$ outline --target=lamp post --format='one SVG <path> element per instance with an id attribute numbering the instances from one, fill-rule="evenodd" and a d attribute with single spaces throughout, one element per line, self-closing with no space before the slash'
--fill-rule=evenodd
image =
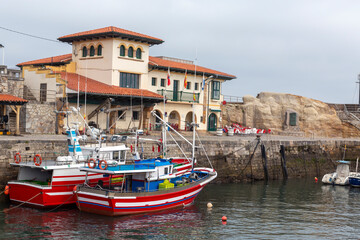
<path id="1" fill-rule="evenodd" d="M 0 45 L 0 49 L 1 47 L 3 49 L 3 53 L 2 56 L 3 54 L 2 59 L 2 65 L 4 65 L 4 47 L 1 43 Z"/>

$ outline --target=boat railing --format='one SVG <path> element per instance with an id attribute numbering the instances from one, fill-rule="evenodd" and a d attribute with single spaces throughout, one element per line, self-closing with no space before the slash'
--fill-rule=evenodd
<path id="1" fill-rule="evenodd" d="M 13 163 L 21 165 L 29 165 L 42 166 L 65 165 L 69 164 L 74 160 L 71 158 L 67 157 L 69 153 L 61 152 L 45 152 L 29 153 L 25 153 L 15 152 L 14 151 L 13 156 L 11 163 Z M 59 157 L 65 158 L 61 161 L 57 161 L 58 156 Z"/>
<path id="2" fill-rule="evenodd" d="M 112 184 L 105 186 L 100 186 L 99 184 L 95 186 L 91 186 L 87 183 L 86 182 L 80 186 L 83 187 L 87 189 L 96 191 L 99 190 L 104 191 L 107 193 L 105 194 L 112 193 L 128 194 L 139 193 L 143 193 L 164 192 L 168 192 L 175 191 L 180 188 L 184 188 L 185 189 L 191 187 L 196 184 L 202 181 L 205 181 L 211 175 L 205 175 L 205 176 L 194 179 L 186 178 L 186 180 L 180 181 L 183 183 L 179 184 L 175 184 L 173 188 L 155 189 L 145 189 L 145 187 L 138 187 L 135 191 L 131 190 L 126 190 L 125 187 L 126 183 L 122 184 L 122 180 L 117 184 Z"/>

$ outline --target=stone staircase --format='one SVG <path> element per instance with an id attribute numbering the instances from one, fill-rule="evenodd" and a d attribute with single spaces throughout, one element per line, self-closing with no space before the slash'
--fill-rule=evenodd
<path id="1" fill-rule="evenodd" d="M 344 122 L 346 122 L 352 125 L 358 129 L 360 130 L 360 105 L 358 104 L 328 104 L 329 106 L 334 108 L 336 111 L 339 118 Z"/>

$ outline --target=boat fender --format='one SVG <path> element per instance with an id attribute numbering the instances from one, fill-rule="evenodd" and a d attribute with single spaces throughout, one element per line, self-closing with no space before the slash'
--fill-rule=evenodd
<path id="1" fill-rule="evenodd" d="M 88 167 L 91 168 L 95 168 L 96 167 L 96 163 L 95 159 L 91 158 L 92 159 L 89 159 L 88 163 Z"/>
<path id="2" fill-rule="evenodd" d="M 9 194 L 10 187 L 7 185 L 6 185 L 4 190 L 4 194 L 7 195 Z"/>
<path id="3" fill-rule="evenodd" d="M 101 160 L 99 164 L 99 168 L 102 170 L 106 170 L 108 166 L 107 162 L 105 160 Z M 103 165 L 104 163 L 104 167 Z"/>
<path id="4" fill-rule="evenodd" d="M 76 193 L 77 191 L 77 185 L 75 185 L 73 189 L 73 193 Z"/>
<path id="5" fill-rule="evenodd" d="M 34 157 L 34 161 L 33 159 L 35 165 L 38 166 L 40 166 L 42 163 L 42 158 L 40 154 L 36 154 Z"/>
<path id="6" fill-rule="evenodd" d="M 19 152 L 18 152 L 14 155 L 14 159 L 15 163 L 19 164 L 21 161 L 21 156 Z"/>

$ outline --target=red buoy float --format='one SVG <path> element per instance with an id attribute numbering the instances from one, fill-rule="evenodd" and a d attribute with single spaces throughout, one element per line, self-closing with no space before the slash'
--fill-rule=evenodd
<path id="1" fill-rule="evenodd" d="M 38 166 L 40 166 L 42 162 L 42 158 L 40 154 L 36 154 L 34 157 L 34 161 L 33 159 L 35 165 Z"/>
<path id="2" fill-rule="evenodd" d="M 14 162 L 18 164 L 21 162 L 21 156 L 19 152 L 17 152 L 14 156 Z"/>

